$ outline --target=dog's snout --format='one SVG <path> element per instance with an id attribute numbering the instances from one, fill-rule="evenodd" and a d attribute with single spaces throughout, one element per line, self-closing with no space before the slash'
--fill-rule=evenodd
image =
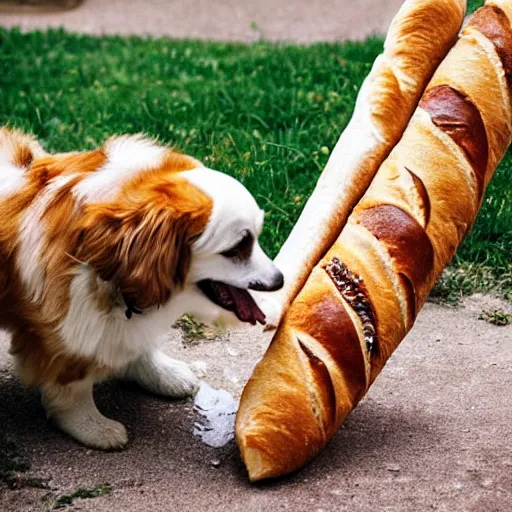
<path id="1" fill-rule="evenodd" d="M 250 282 L 249 289 L 257 291 L 266 291 L 270 292 L 272 291 L 276 291 L 282 288 L 284 284 L 284 276 L 277 268 L 272 277 L 268 282 L 264 282 L 260 281 Z"/>
<path id="2" fill-rule="evenodd" d="M 275 291 L 279 290 L 283 287 L 284 283 L 284 277 L 281 271 L 277 270 L 275 276 L 272 288 L 268 290 L 271 291 Z"/>

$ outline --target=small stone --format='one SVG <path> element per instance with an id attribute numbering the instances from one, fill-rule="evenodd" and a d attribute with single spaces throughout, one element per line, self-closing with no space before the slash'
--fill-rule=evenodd
<path id="1" fill-rule="evenodd" d="M 201 360 L 192 362 L 190 366 L 199 378 L 203 378 L 207 374 L 208 368 L 208 364 L 204 361 L 199 361 Z"/>
<path id="2" fill-rule="evenodd" d="M 401 469 L 399 465 L 393 464 L 389 464 L 386 469 L 391 472 L 395 473 L 400 472 Z"/>
<path id="3" fill-rule="evenodd" d="M 493 485 L 493 480 L 489 478 L 485 478 L 481 483 L 482 487 L 486 488 L 491 488 Z"/>
<path id="4" fill-rule="evenodd" d="M 237 351 L 231 347 L 227 347 L 227 351 L 230 356 L 234 357 L 238 357 L 239 355 L 238 351 Z"/>
<path id="5" fill-rule="evenodd" d="M 220 467 L 221 463 L 222 462 L 218 459 L 212 459 L 210 463 L 212 467 L 216 468 Z"/>

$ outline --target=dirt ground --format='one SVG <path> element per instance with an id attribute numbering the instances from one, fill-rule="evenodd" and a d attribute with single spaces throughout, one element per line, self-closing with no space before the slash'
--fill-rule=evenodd
<path id="1" fill-rule="evenodd" d="M 26 30 L 62 26 L 71 31 L 98 35 L 107 34 L 131 34 L 234 41 L 279 40 L 302 42 L 329 41 L 344 39 L 360 40 L 370 35 L 386 33 L 389 24 L 403 0 L 243 0 L 86 0 L 79 8 L 65 12 L 33 15 L 0 13 L 0 25 L 7 27 L 19 26 Z"/>
<path id="2" fill-rule="evenodd" d="M 58 499 L 82 489 L 110 489 L 99 497 L 73 500 L 70 510 L 102 512 L 202 511 L 295 512 L 383 511 L 510 512 L 512 508 L 512 327 L 498 327 L 478 318 L 482 311 L 500 307 L 512 313 L 512 305 L 484 297 L 472 297 L 458 310 L 427 303 L 409 337 L 402 343 L 370 391 L 326 449 L 301 472 L 275 482 L 250 486 L 234 441 L 219 449 L 205 445 L 193 430 L 200 419 L 191 402 L 172 402 L 149 395 L 134 386 L 115 382 L 99 385 L 96 394 L 100 409 L 108 416 L 126 423 L 132 440 L 126 451 L 106 454 L 80 447 L 47 422 L 37 396 L 23 388 L 11 370 L 7 336 L 0 337 L 0 442 L 12 450 L 0 462 L 23 461 L 27 469 L 10 480 L 11 488 L 0 482 L 0 510 L 7 512 L 49 511 Z M 402 0 L 264 0 L 243 2 L 236 0 L 87 0 L 81 8 L 65 13 L 41 15 L 0 15 L 0 26 L 28 29 L 62 26 L 73 31 L 97 34 L 119 33 L 206 39 L 253 41 L 260 39 L 308 42 L 321 40 L 360 39 L 375 33 L 383 34 Z M 180 333 L 174 330 L 164 344 L 172 355 L 192 362 L 211 386 L 231 392 L 236 399 L 270 338 L 255 331 L 238 332 L 220 339 L 183 344 Z"/>
<path id="3" fill-rule="evenodd" d="M 199 418 L 191 402 L 172 402 L 149 395 L 128 384 L 109 382 L 97 387 L 97 400 L 103 413 L 126 424 L 132 441 L 127 449 L 117 453 L 103 453 L 80 447 L 48 423 L 36 396 L 24 390 L 10 369 L 5 336 L 0 347 L 0 423 L 4 439 L 8 439 L 31 468 L 21 475 L 29 485 L 44 483 L 45 490 L 28 487 L 12 490 L 0 485 L 0 510 L 9 512 L 49 510 L 60 496 L 70 494 L 80 488 L 93 489 L 110 484 L 111 492 L 96 498 L 73 500 L 72 510 L 103 512 L 168 511 L 325 511 L 440 511 L 509 512 L 512 508 L 512 327 L 498 327 L 478 318 L 482 312 L 501 308 L 512 313 L 511 304 L 479 296 L 467 300 L 463 308 L 454 309 L 427 303 L 410 335 L 400 346 L 368 394 L 325 450 L 301 472 L 278 481 L 259 485 L 249 484 L 234 441 L 221 448 L 207 447 L 193 431 Z M 244 383 L 268 342 L 268 337 L 255 331 L 233 333 L 227 338 L 182 344 L 180 332 L 174 331 L 164 343 L 169 352 L 196 365 L 211 385 L 228 391 L 238 398 Z"/>

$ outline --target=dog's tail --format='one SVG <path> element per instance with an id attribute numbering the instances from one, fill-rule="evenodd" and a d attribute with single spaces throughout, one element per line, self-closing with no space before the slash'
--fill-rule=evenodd
<path id="1" fill-rule="evenodd" d="M 6 127 L 0 127 L 0 170 L 3 165 L 13 166 L 21 170 L 25 170 L 30 167 L 34 159 L 42 157 L 47 155 L 34 136 L 26 134 L 14 129 L 10 129 Z"/>

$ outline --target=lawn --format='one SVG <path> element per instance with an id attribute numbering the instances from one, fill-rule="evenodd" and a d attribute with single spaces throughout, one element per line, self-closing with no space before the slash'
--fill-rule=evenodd
<path id="1" fill-rule="evenodd" d="M 60 31 L 25 33 L 0 30 L 0 124 L 8 124 L 35 132 L 49 150 L 61 151 L 96 147 L 112 133 L 145 132 L 201 159 L 209 166 L 236 176 L 251 190 L 268 215 L 261 243 L 274 256 L 296 220 L 322 169 L 342 129 L 348 122 L 359 87 L 382 48 L 382 39 L 370 39 L 364 43 L 318 44 L 307 46 L 261 43 L 251 45 L 113 37 L 99 38 L 73 35 Z M 512 288 L 512 154 L 508 154 L 488 189 L 483 208 L 471 234 L 461 247 L 436 292 L 449 299 L 482 287 L 491 288 L 499 284 L 508 294 Z"/>

